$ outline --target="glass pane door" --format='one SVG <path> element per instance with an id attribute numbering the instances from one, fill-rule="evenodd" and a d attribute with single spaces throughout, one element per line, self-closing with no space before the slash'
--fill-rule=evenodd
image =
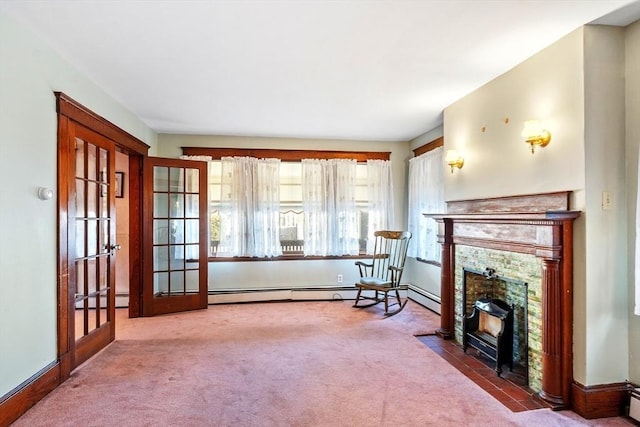
<path id="1" fill-rule="evenodd" d="M 171 159 L 149 158 L 145 168 L 145 199 L 149 198 L 145 215 L 146 221 L 145 246 L 151 255 L 145 265 L 145 283 L 143 293 L 143 307 L 144 315 L 149 315 L 202 308 L 207 307 L 207 225 L 206 184 L 207 174 L 206 163 Z"/>
<path id="2" fill-rule="evenodd" d="M 70 156 L 74 178 L 70 183 L 70 230 L 69 255 L 71 286 L 73 293 L 73 320 L 75 336 L 75 367 L 108 344 L 113 339 L 115 332 L 113 319 L 115 298 L 114 291 L 115 267 L 115 196 L 113 186 L 114 179 L 115 151 L 114 143 L 78 125 L 74 127 L 72 148 L 76 155 Z"/>

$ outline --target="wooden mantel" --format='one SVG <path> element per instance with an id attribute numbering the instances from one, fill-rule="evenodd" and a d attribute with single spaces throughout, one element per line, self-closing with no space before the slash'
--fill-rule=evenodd
<path id="1" fill-rule="evenodd" d="M 581 213 L 569 210 L 569 191 L 544 194 L 447 202 L 447 214 L 424 214 L 439 223 L 438 239 L 442 246 L 441 294 L 441 326 L 436 332 L 445 339 L 453 337 L 455 306 L 455 245 L 469 246 L 535 255 L 542 260 L 543 319 L 542 324 L 542 389 L 539 396 L 559 409 L 570 407 L 573 364 L 572 342 L 573 326 L 573 222 Z"/>

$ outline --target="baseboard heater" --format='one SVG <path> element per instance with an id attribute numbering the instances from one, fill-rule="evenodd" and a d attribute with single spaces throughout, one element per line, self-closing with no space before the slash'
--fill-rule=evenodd
<path id="1" fill-rule="evenodd" d="M 441 312 L 441 298 L 438 296 L 430 292 L 423 289 L 410 284 L 408 287 L 409 291 L 407 296 L 412 300 L 418 303 L 428 309 L 438 314 L 442 313 Z"/>
<path id="2" fill-rule="evenodd" d="M 209 290 L 208 295 L 209 304 L 217 304 L 245 302 L 288 301 L 317 301 L 355 300 L 357 289 L 353 286 L 320 286 L 318 287 L 290 288 L 262 288 Z M 436 313 L 440 314 L 440 298 L 432 293 L 416 287 L 412 285 L 408 285 L 409 290 L 406 295 L 415 302 Z"/>
<path id="3" fill-rule="evenodd" d="M 328 286 L 326 287 L 284 288 L 273 288 L 237 289 L 209 290 L 209 304 L 244 302 L 275 301 L 294 301 L 317 300 L 348 300 L 355 299 L 356 288 L 352 286 Z"/>
<path id="4" fill-rule="evenodd" d="M 630 396 L 629 417 L 639 422 L 640 422 L 640 387 L 636 387 L 631 389 Z"/>

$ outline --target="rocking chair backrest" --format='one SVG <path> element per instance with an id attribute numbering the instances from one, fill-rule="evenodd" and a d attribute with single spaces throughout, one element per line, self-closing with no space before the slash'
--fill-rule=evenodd
<path id="1" fill-rule="evenodd" d="M 374 232 L 375 240 L 375 244 L 373 258 L 373 265 L 371 275 L 373 277 L 392 282 L 396 285 L 400 283 L 405 262 L 408 244 L 411 237 L 411 233 L 407 231 L 393 231 L 383 230 Z"/>

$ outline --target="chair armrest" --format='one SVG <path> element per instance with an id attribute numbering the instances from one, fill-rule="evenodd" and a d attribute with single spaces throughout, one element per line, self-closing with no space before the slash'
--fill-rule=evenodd
<path id="1" fill-rule="evenodd" d="M 367 271 L 367 269 L 373 269 L 373 262 L 371 263 L 366 263 L 362 261 L 356 261 L 354 265 L 358 266 L 359 273 L 361 278 L 369 275 Z"/>

